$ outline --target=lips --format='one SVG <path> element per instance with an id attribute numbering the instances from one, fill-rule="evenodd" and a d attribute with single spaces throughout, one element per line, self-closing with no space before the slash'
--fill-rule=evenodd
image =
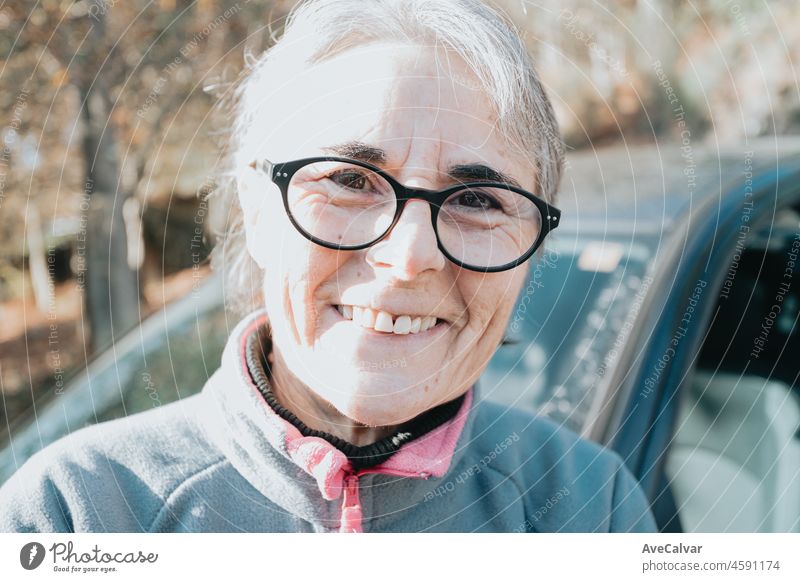
<path id="1" fill-rule="evenodd" d="M 399 335 L 416 334 L 424 332 L 444 321 L 433 316 L 427 316 L 407 314 L 394 314 L 381 310 L 376 310 L 366 307 L 347 305 L 336 305 L 334 306 L 345 319 L 351 320 L 359 326 L 381 332 Z"/>

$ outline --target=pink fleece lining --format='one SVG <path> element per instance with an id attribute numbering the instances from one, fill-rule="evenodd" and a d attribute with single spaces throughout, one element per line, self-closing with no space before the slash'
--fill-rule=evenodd
<path id="1" fill-rule="evenodd" d="M 287 451 L 294 462 L 315 478 L 324 499 L 329 500 L 337 499 L 341 495 L 345 470 L 350 463 L 345 454 L 323 439 L 316 437 L 308 437 L 290 438 L 287 433 L 286 444 Z"/>
<path id="2" fill-rule="evenodd" d="M 455 416 L 432 431 L 402 446 L 397 452 L 384 462 L 378 465 L 378 469 L 392 470 L 406 472 L 415 472 L 421 475 L 427 474 L 437 477 L 443 477 L 449 469 L 458 439 L 461 434 L 469 412 L 472 400 L 472 389 L 466 393 L 463 403 Z"/>
<path id="3" fill-rule="evenodd" d="M 470 388 L 457 414 L 451 419 L 427 434 L 401 446 L 388 460 L 370 469 L 359 471 L 356 475 L 371 473 L 380 473 L 410 477 L 428 478 L 429 476 L 442 477 L 449 469 L 457 442 L 466 421 L 472 401 L 472 391 Z M 342 494 L 345 477 L 353 474 L 352 468 L 345 454 L 325 440 L 317 437 L 304 437 L 294 425 L 280 417 L 267 403 L 262 401 L 269 417 L 281 426 L 285 434 L 284 444 L 287 454 L 294 462 L 315 479 L 323 498 L 327 500 L 338 499 Z M 266 314 L 262 314 L 246 327 L 242 334 L 240 344 L 240 361 L 242 377 L 261 399 L 261 394 L 247 371 L 246 348 L 248 337 L 268 320 Z M 355 530 L 361 529 L 353 524 Z"/>

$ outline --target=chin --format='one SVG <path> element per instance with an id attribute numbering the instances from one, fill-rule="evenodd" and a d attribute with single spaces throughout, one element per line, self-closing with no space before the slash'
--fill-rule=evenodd
<path id="1" fill-rule="evenodd" d="M 349 394 L 338 393 L 329 397 L 324 396 L 341 414 L 354 421 L 366 426 L 375 427 L 393 426 L 403 423 L 416 417 L 435 405 L 434 401 L 420 398 L 420 394 L 416 393 L 418 389 L 399 388 L 380 391 L 376 393 L 373 386 L 372 390 L 350 392 Z"/>
<path id="2" fill-rule="evenodd" d="M 425 411 L 425 409 L 415 410 L 399 416 L 397 409 L 393 409 L 387 410 L 380 407 L 375 408 L 366 406 L 354 406 L 348 410 L 340 412 L 352 420 L 362 425 L 370 427 L 381 427 L 396 426 L 412 419 Z"/>

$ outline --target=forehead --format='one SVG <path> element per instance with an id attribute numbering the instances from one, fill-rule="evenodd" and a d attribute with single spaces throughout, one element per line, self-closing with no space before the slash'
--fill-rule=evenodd
<path id="1" fill-rule="evenodd" d="M 456 53 L 444 49 L 414 45 L 374 44 L 353 49 L 294 73 L 292 78 L 276 86 L 276 79 L 268 79 L 272 94 L 261 101 L 270 105 L 258 111 L 251 130 L 259 153 L 273 160 L 286 160 L 320 154 L 328 146 L 357 140 L 387 151 L 387 167 L 419 162 L 445 167 L 453 163 L 479 162 L 491 165 L 501 171 L 510 171 L 522 160 L 511 156 L 496 126 L 496 117 L 491 100 L 468 65 Z"/>

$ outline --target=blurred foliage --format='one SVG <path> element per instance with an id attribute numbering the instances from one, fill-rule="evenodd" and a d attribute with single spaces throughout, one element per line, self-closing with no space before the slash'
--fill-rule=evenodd
<path id="1" fill-rule="evenodd" d="M 555 104 L 568 143 L 574 146 L 665 137 L 680 137 L 675 108 L 681 106 L 694 139 L 702 137 L 723 142 L 772 133 L 800 133 L 800 91 L 796 66 L 800 50 L 800 4 L 794 0 L 647 0 L 609 0 L 605 1 L 563 0 L 540 3 L 506 0 L 500 2 L 523 30 Z M 664 86 L 660 82 L 654 63 L 658 63 L 679 101 L 670 103 Z"/>
<path id="2" fill-rule="evenodd" d="M 0 216 L 0 250 L 6 255 L 24 254 L 24 217 L 29 199 L 38 205 L 44 224 L 59 224 L 59 220 L 78 216 L 85 189 L 85 165 L 93 160 L 82 160 L 81 87 L 101 80 L 114 106 L 106 122 L 114 129 L 120 160 L 119 191 L 133 191 L 143 198 L 151 194 L 157 202 L 167 200 L 177 190 L 177 195 L 192 196 L 202 186 L 217 154 L 207 117 L 214 98 L 203 91 L 205 86 L 233 80 L 241 67 L 245 48 L 258 53 L 268 45 L 270 32 L 289 8 L 289 2 L 142 0 L 97 0 L 24 2 L 17 0 L 0 6 L 0 107 L 5 115 L 0 131 L 6 150 L 3 160 L 2 209 Z M 92 33 L 102 17 L 103 34 L 99 36 Z M 179 180 L 189 173 L 194 179 Z"/>

